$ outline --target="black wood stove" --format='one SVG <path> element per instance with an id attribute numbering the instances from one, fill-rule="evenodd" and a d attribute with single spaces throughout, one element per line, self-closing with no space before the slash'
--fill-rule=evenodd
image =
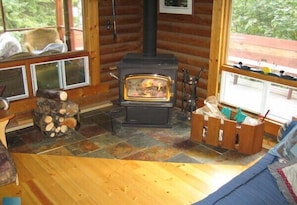
<path id="1" fill-rule="evenodd" d="M 126 55 L 121 61 L 118 66 L 119 88 L 119 99 L 120 105 L 125 107 L 126 111 L 126 117 L 123 126 L 165 127 L 171 127 L 169 121 L 170 109 L 176 104 L 176 94 L 178 63 L 176 58 L 171 54 L 156 54 L 156 46 L 157 10 L 157 0 L 144 0 L 144 10 L 143 53 L 131 53 Z"/>

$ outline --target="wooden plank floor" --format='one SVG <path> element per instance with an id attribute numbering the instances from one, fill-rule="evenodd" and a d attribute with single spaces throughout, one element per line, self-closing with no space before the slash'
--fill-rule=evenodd
<path id="1" fill-rule="evenodd" d="M 19 186 L 11 184 L 0 187 L 0 198 L 11 196 L 20 196 L 23 205 L 53 204 L 58 205 L 72 205 L 76 204 L 83 205 L 100 204 L 117 205 L 122 204 L 137 205 L 182 204 L 190 204 L 203 198 L 251 165 L 244 166 L 240 165 L 189 164 L 183 163 L 172 163 L 124 160 L 119 160 L 65 156 L 40 155 L 12 153 L 19 175 Z"/>

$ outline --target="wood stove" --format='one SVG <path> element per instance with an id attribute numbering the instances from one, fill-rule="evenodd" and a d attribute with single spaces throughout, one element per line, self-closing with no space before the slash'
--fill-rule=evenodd
<path id="1" fill-rule="evenodd" d="M 143 29 L 143 53 L 129 53 L 121 60 L 118 66 L 119 88 L 119 103 L 126 108 L 126 116 L 124 126 L 170 127 L 169 120 L 170 109 L 175 105 L 176 99 L 177 74 L 178 66 L 177 60 L 173 54 L 156 54 L 157 18 L 157 0 L 144 0 Z"/>
<path id="2" fill-rule="evenodd" d="M 178 70 L 176 58 L 172 55 L 168 54 L 162 54 L 152 57 L 145 57 L 141 54 L 135 54 L 129 54 L 122 59 L 118 66 L 118 72 L 120 81 L 119 90 L 119 95 L 120 105 L 125 106 L 126 108 L 126 118 L 123 125 L 158 127 L 170 127 L 169 120 L 169 109 L 175 105 L 176 99 L 177 70 Z"/>

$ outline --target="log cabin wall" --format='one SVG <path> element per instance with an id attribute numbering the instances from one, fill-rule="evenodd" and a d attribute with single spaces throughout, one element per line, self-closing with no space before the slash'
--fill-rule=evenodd
<path id="1" fill-rule="evenodd" d="M 172 53 L 177 57 L 179 64 L 178 86 L 177 99 L 177 106 L 181 107 L 182 91 L 182 70 L 184 69 L 188 70 L 190 75 L 197 75 L 202 67 L 205 68 L 198 85 L 197 92 L 199 99 L 205 99 L 207 96 L 207 83 L 209 63 L 211 29 L 213 0 L 193 0 L 193 15 L 171 14 L 159 13 L 158 19 L 157 44 L 158 52 Z"/>
<path id="2" fill-rule="evenodd" d="M 211 33 L 212 5 L 212 0 L 193 0 L 193 15 L 170 14 L 158 13 L 157 44 L 157 53 L 173 53 L 177 58 L 179 63 L 177 107 L 181 107 L 182 91 L 182 69 L 188 70 L 191 75 L 197 75 L 202 67 L 206 68 L 200 80 L 197 91 L 200 98 L 204 99 L 207 94 L 207 77 L 209 62 L 210 39 Z M 118 98 L 118 81 L 109 76 L 110 71 L 117 75 L 116 67 L 119 62 L 127 53 L 136 52 L 142 52 L 142 31 L 143 1 L 133 0 L 115 0 L 116 6 L 117 38 L 113 40 L 113 28 L 107 29 L 108 21 L 112 27 L 113 20 L 112 11 L 112 0 L 99 0 L 100 41 L 101 82 L 109 85 L 109 98 L 113 100 Z"/>
<path id="3" fill-rule="evenodd" d="M 128 53 L 137 53 L 141 52 L 142 45 L 141 41 L 142 37 L 142 16 L 143 12 L 142 5 L 142 1 L 134 0 L 115 0 L 116 16 L 116 37 L 114 37 L 113 22 L 114 20 L 112 8 L 112 0 L 99 0 L 99 17 L 100 27 L 99 31 L 100 35 L 100 51 L 101 83 L 108 84 L 109 88 L 109 92 L 108 96 L 110 100 L 114 100 L 118 99 L 118 81 L 110 76 L 110 71 L 117 76 L 117 65 L 122 58 Z"/>

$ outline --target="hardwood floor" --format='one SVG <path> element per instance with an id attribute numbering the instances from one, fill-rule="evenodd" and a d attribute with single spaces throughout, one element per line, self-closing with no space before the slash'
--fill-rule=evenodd
<path id="1" fill-rule="evenodd" d="M 4 197 L 20 197 L 23 205 L 53 204 L 58 205 L 72 205 L 77 204 L 81 205 L 102 204 L 116 205 L 121 204 L 137 205 L 164 204 L 191 204 L 205 197 L 235 176 L 253 164 L 255 161 L 247 165 L 200 164 L 174 163 L 129 160 L 121 160 L 77 157 L 12 153 L 19 175 L 19 185 L 11 184 L 0 187 L 0 200 Z"/>
<path id="2" fill-rule="evenodd" d="M 115 136 L 107 131 L 110 126 L 109 115 L 102 111 L 97 111 L 87 112 L 81 115 L 81 127 L 78 134 L 55 139 L 46 139 L 34 127 L 7 133 L 7 138 L 9 142 L 9 150 L 16 164 L 19 176 L 19 185 L 11 184 L 0 187 L 0 205 L 3 197 L 20 197 L 23 205 L 37 205 L 41 204 L 48 205 L 72 205 L 76 204 L 83 205 L 114 205 L 125 204 L 134 205 L 157 205 L 161 204 L 188 205 L 200 200 L 217 189 L 238 174 L 253 164 L 275 144 L 275 140 L 268 138 L 263 139 L 263 151 L 254 155 L 248 156 L 232 152 L 189 142 L 189 123 L 178 120 L 178 112 L 173 113 L 172 122 L 174 126 L 170 129 L 162 130 L 138 128 L 124 128 L 120 126 L 122 117 L 120 111 L 114 118 Z M 177 160 L 176 156 L 183 156 Z"/>

